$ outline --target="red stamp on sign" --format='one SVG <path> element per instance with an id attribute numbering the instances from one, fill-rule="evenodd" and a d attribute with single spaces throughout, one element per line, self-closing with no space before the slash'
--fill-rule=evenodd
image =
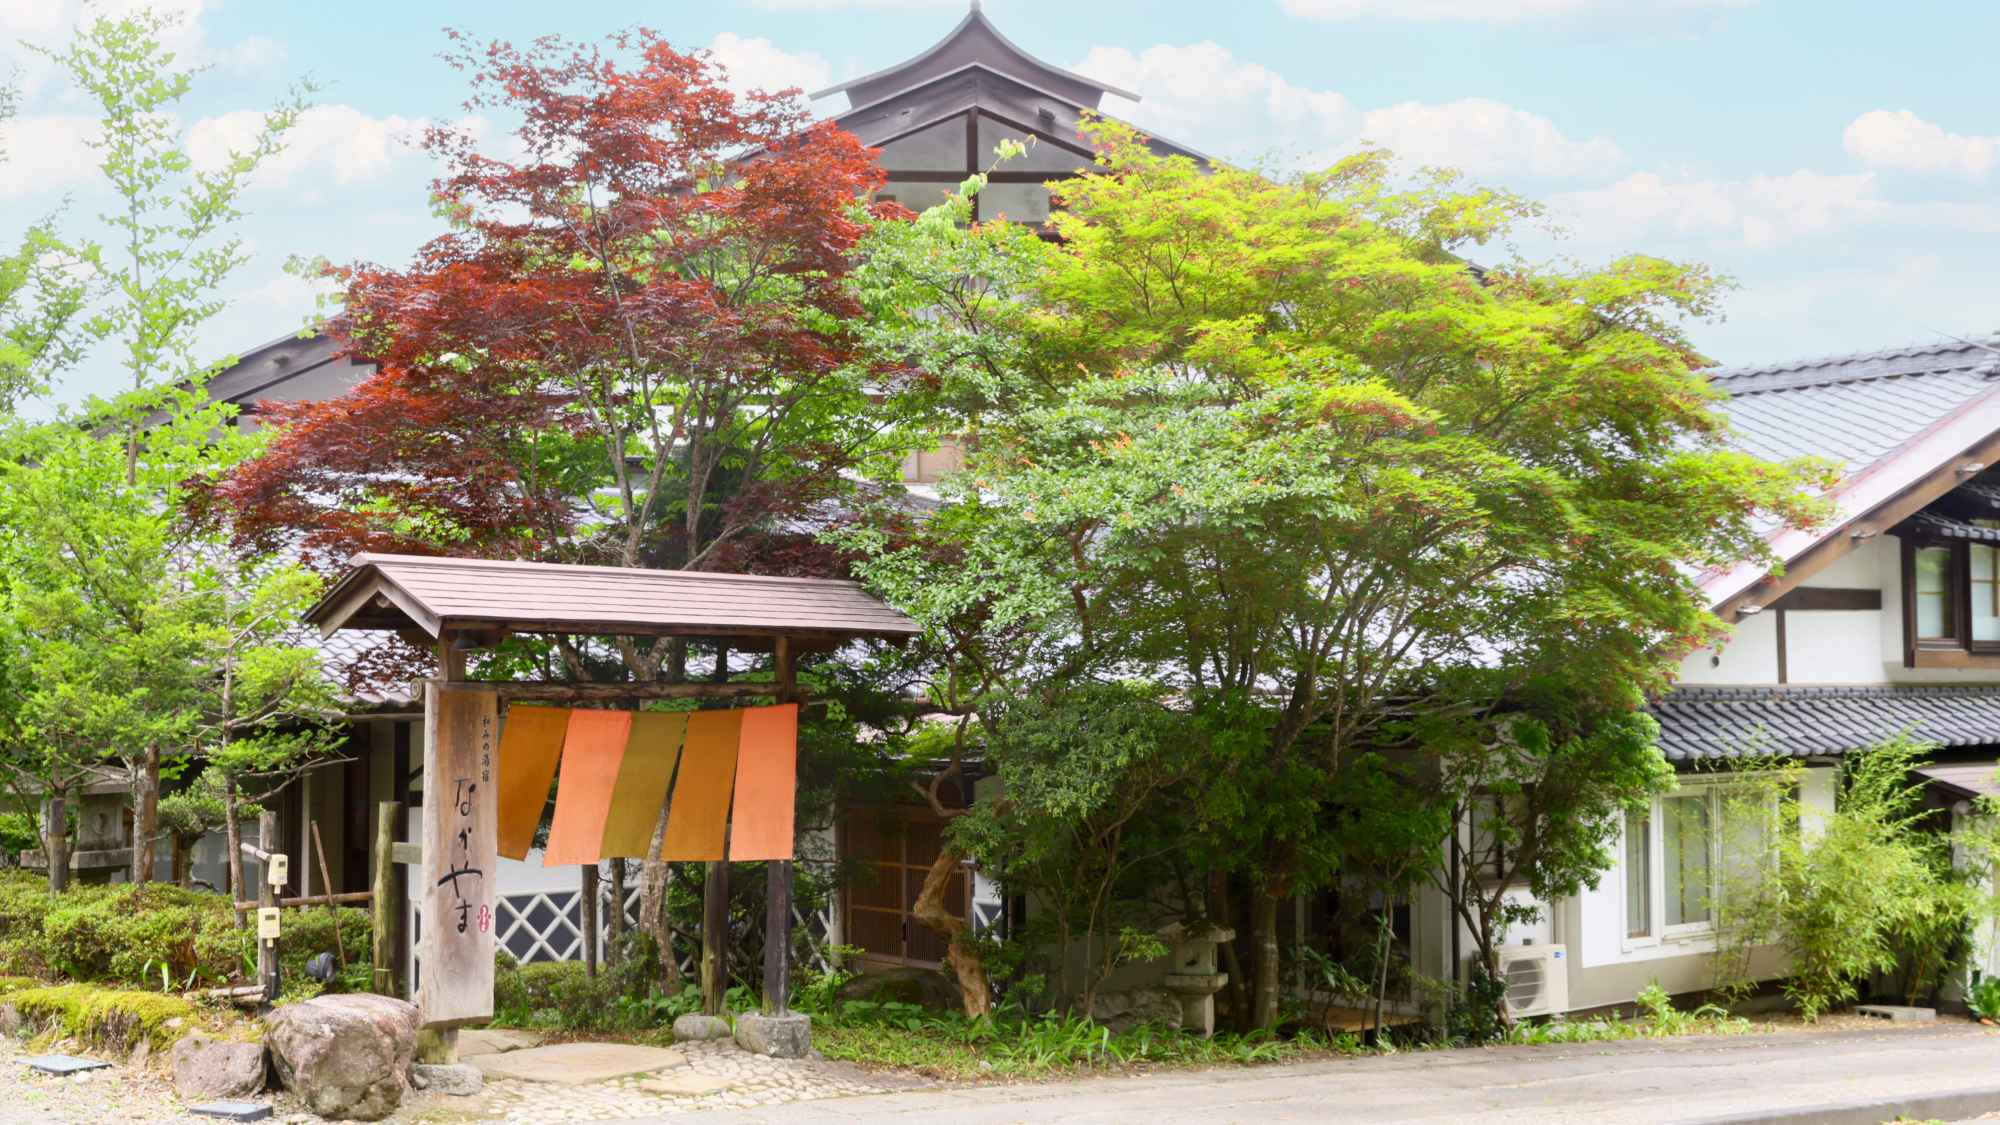
<path id="1" fill-rule="evenodd" d="M 477 926 L 480 933 L 490 932 L 492 919 L 492 906 L 482 904 L 479 908 L 477 914 Z"/>

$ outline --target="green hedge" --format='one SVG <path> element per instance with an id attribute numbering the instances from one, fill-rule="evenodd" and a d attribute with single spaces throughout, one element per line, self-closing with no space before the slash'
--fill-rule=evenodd
<path id="1" fill-rule="evenodd" d="M 230 904 L 223 896 L 164 884 L 75 886 L 60 895 L 50 894 L 45 880 L 27 873 L 0 874 L 0 972 L 41 978 L 128 984 L 159 991 L 219 984 L 242 975 L 255 959 L 254 927 L 238 931 Z M 300 975 L 311 956 L 334 951 L 333 920 L 323 908 L 285 910 L 281 962 L 287 975 Z M 372 930 L 370 914 L 363 910 L 341 909 L 338 921 L 350 968 L 368 961 Z"/>

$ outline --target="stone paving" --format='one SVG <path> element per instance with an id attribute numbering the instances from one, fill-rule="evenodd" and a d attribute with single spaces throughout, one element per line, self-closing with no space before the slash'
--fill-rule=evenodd
<path id="1" fill-rule="evenodd" d="M 705 1109 L 754 1107 L 889 1091 L 893 1089 L 854 1066 L 814 1059 L 798 1060 L 773 1059 L 751 1054 L 727 1039 L 678 1043 L 672 1049 L 684 1055 L 687 1062 L 650 1075 L 634 1076 L 586 1086 L 563 1085 L 507 1079 L 488 1083 L 485 1099 L 485 1114 L 521 1125 L 550 1125 L 561 1122 L 608 1121 Z"/>

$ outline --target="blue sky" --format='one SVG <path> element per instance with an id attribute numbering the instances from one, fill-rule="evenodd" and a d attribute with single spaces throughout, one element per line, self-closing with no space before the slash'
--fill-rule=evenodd
<path id="1" fill-rule="evenodd" d="M 1415 162 L 1449 164 L 1544 200 L 1571 234 L 1562 243 L 1524 242 L 1523 253 L 1603 259 L 1632 250 L 1707 262 L 1739 280 L 1724 324 L 1696 327 L 1698 345 L 1725 364 L 1782 360 L 2000 329 L 2000 190 L 2000 102 L 1990 86 L 1990 44 L 2000 41 L 2000 4 L 1923 0 L 1897 5 L 1826 0 L 1241 0 L 1228 4 L 1135 0 L 985 0 L 988 16 L 1031 53 L 1145 95 L 1141 103 L 1107 102 L 1106 109 L 1208 153 L 1249 158 L 1276 149 L 1299 161 L 1336 157 L 1364 138 L 1386 144 Z M 247 199 L 255 258 L 231 284 L 232 307 L 213 323 L 203 342 L 218 356 L 294 329 L 311 308 L 311 293 L 280 268 L 290 254 L 399 263 L 438 228 L 424 201 L 430 164 L 400 140 L 423 122 L 466 119 L 464 78 L 438 59 L 447 25 L 487 38 L 596 37 L 637 23 L 688 47 L 711 47 L 743 85 L 817 87 L 896 63 L 940 39 L 964 13 L 964 0 L 601 0 L 588 4 L 164 0 L 188 17 L 175 45 L 211 66 L 182 115 L 196 154 L 221 152 L 293 77 L 309 72 L 331 86 Z M 15 41 L 58 42 L 81 7 L 72 0 L 0 0 L 0 70 L 18 69 L 25 88 L 22 117 L 0 129 L 0 237 L 67 196 L 78 230 L 104 205 L 84 146 L 85 107 Z M 97 389 L 109 363 L 74 380 L 64 397 Z M 468 123 L 500 139 L 508 123 L 479 116 Z"/>

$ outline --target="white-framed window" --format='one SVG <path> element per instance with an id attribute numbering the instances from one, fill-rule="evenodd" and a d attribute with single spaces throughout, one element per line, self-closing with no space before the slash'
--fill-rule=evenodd
<path id="1" fill-rule="evenodd" d="M 1732 788 L 1723 778 L 1712 781 L 1684 782 L 1678 790 L 1654 799 L 1645 810 L 1626 812 L 1621 860 L 1624 900 L 1624 949 L 1656 945 L 1661 941 L 1695 939 L 1715 932 L 1718 909 L 1731 883 L 1764 861 L 1767 851 L 1761 840 L 1763 819 L 1743 803 L 1752 798 L 1749 791 Z"/>

